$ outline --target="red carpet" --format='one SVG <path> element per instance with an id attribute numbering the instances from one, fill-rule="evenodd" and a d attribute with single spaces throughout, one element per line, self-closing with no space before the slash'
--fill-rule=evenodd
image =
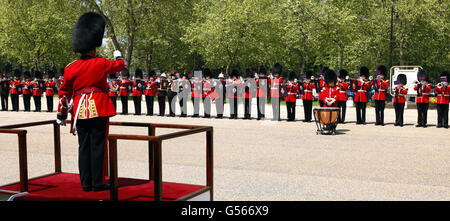
<path id="1" fill-rule="evenodd" d="M 29 194 L 16 198 L 16 201 L 95 201 L 100 200 L 109 201 L 110 197 L 110 191 L 92 192 L 83 192 L 78 174 L 60 173 L 29 180 Z M 119 178 L 119 187 L 118 192 L 119 200 L 124 201 L 153 201 L 154 192 L 153 181 L 125 178 Z M 174 200 L 205 187 L 203 186 L 174 183 L 163 182 L 162 189 L 163 201 L 169 201 Z M 6 190 L 19 191 L 19 183 L 0 187 L 0 189 Z"/>

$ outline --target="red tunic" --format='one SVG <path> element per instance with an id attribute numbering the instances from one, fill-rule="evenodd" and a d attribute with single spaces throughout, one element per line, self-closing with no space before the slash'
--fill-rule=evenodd
<path id="1" fill-rule="evenodd" d="M 304 100 L 313 100 L 313 96 L 312 92 L 315 87 L 315 84 L 311 82 L 309 83 L 305 81 L 304 83 L 303 81 L 303 89 L 304 87 L 302 98 Z"/>
<path id="2" fill-rule="evenodd" d="M 259 79 L 256 81 L 257 89 L 257 97 L 267 97 L 267 86 L 268 82 L 266 78 L 262 78 L 264 79 Z"/>
<path id="3" fill-rule="evenodd" d="M 325 90 L 321 91 L 323 92 L 324 100 L 324 107 L 336 107 L 339 105 L 337 104 L 338 98 L 338 92 L 336 87 L 329 87 L 327 86 Z"/>
<path id="4" fill-rule="evenodd" d="M 69 101 L 73 98 L 73 113 L 76 114 L 79 107 L 78 119 L 88 119 L 98 117 L 107 117 L 116 115 L 116 111 L 112 102 L 108 95 L 108 90 L 109 86 L 107 82 L 107 78 L 109 74 L 122 71 L 125 67 L 123 59 L 112 61 L 105 58 L 97 57 L 93 58 L 85 58 L 77 60 L 66 67 L 64 72 L 65 74 L 64 79 L 65 79 L 58 94 L 59 99 L 65 98 Z M 58 112 L 64 111 L 61 106 L 61 103 L 65 104 L 65 100 L 60 101 L 58 107 Z M 82 96 L 85 99 L 81 100 Z"/>
<path id="5" fill-rule="evenodd" d="M 140 85 L 141 83 L 140 87 L 138 84 L 140 83 L 135 82 L 134 81 L 132 85 L 133 87 L 132 96 L 134 96 L 138 97 L 142 96 L 142 92 L 141 92 L 140 88 L 143 87 L 143 83 L 141 80 Z"/>
<path id="6" fill-rule="evenodd" d="M 25 81 L 23 84 L 23 94 L 26 95 L 30 95 L 32 92 L 32 86 L 31 81 Z"/>
<path id="7" fill-rule="evenodd" d="M 128 96 L 128 92 L 127 88 L 131 83 L 132 82 L 128 79 L 123 79 L 119 81 L 119 87 L 120 85 L 119 92 L 119 96 Z"/>
<path id="8" fill-rule="evenodd" d="M 435 89 L 435 92 L 437 96 L 437 104 L 449 104 L 449 97 L 450 89 L 449 87 L 445 87 L 439 88 L 436 85 Z"/>
<path id="9" fill-rule="evenodd" d="M 34 81 L 36 82 L 32 83 L 32 90 L 33 96 L 41 96 L 42 94 L 42 92 L 39 86 L 39 82 Z"/>
<path id="10" fill-rule="evenodd" d="M 355 102 L 367 102 L 367 88 L 368 90 L 370 86 L 370 82 L 368 81 L 364 81 L 364 85 L 362 81 L 358 81 L 357 86 L 357 88 L 355 96 Z"/>
<path id="11" fill-rule="evenodd" d="M 285 99 L 286 102 L 296 102 L 296 97 L 298 89 L 299 88 L 297 84 L 295 84 L 289 85 L 289 84 L 286 86 L 287 90 L 287 97 Z"/>
<path id="12" fill-rule="evenodd" d="M 374 100 L 378 100 L 385 101 L 386 99 L 386 89 L 388 88 L 389 82 L 390 81 L 384 80 L 375 80 L 376 84 L 376 86 L 378 89 L 378 93 L 375 93 L 374 96 Z"/>
<path id="13" fill-rule="evenodd" d="M 46 92 L 45 90 L 46 96 L 53 96 L 54 94 L 53 88 L 55 87 L 55 82 L 52 80 L 48 81 L 45 82 Z"/>
<path id="14" fill-rule="evenodd" d="M 397 87 L 394 91 L 394 101 L 392 102 L 397 103 L 405 103 L 406 99 L 406 96 L 408 92 L 408 89 L 404 87 L 398 86 L 400 87 Z"/>
<path id="15" fill-rule="evenodd" d="M 422 88 L 421 96 L 419 93 L 416 98 L 416 103 L 429 103 L 429 93 L 431 90 L 431 85 L 426 85 L 428 86 L 422 85 L 421 86 L 421 90 Z M 418 91 L 419 88 L 417 84 L 414 88 L 414 90 Z"/>
<path id="16" fill-rule="evenodd" d="M 205 98 L 210 95 L 213 91 L 213 86 L 214 86 L 211 80 L 204 80 L 202 83 L 202 98 Z"/>
<path id="17" fill-rule="evenodd" d="M 9 80 L 10 88 L 10 94 L 18 94 L 18 88 L 21 84 L 21 81 L 19 80 L 11 80 L 10 82 Z"/>
<path id="18" fill-rule="evenodd" d="M 111 97 L 116 97 L 118 96 L 118 92 L 117 89 L 114 88 L 117 88 L 119 86 L 118 83 L 118 81 L 116 80 L 111 80 L 110 83 L 109 87 L 109 91 L 108 95 Z"/>
<path id="19" fill-rule="evenodd" d="M 337 85 L 338 88 L 339 86 L 339 90 L 337 92 L 337 101 L 347 101 L 347 91 L 350 85 L 349 83 L 345 82 L 338 82 Z"/>
<path id="20" fill-rule="evenodd" d="M 283 78 L 279 77 L 275 77 L 274 79 L 270 78 L 269 81 L 269 82 L 271 89 L 270 91 L 271 97 L 280 97 L 280 93 L 282 97 L 283 96 L 280 91 L 281 85 L 282 87 Z"/>
<path id="21" fill-rule="evenodd" d="M 146 82 L 145 83 L 146 88 L 144 94 L 146 96 L 154 96 L 158 93 L 158 89 L 157 84 L 155 81 L 148 81 Z"/>
<path id="22" fill-rule="evenodd" d="M 324 80 L 320 80 L 319 84 L 321 91 L 319 94 L 318 100 L 321 101 L 323 101 L 325 97 L 324 91 L 327 89 L 327 84 L 325 84 Z"/>

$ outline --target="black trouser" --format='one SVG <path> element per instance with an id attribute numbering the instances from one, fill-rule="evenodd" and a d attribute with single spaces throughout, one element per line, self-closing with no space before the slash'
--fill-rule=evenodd
<path id="1" fill-rule="evenodd" d="M 86 119 L 78 119 L 76 127 L 78 136 L 79 150 L 79 170 L 81 183 L 83 188 L 100 187 L 104 184 L 106 173 L 106 155 L 105 151 L 107 142 L 106 141 L 109 129 L 109 117 L 96 117 L 98 118 Z"/>
<path id="2" fill-rule="evenodd" d="M 380 125 L 384 124 L 384 119 L 385 101 L 383 100 L 375 100 L 375 106 L 376 122 L 377 126 L 379 123 Z"/>
<path id="3" fill-rule="evenodd" d="M 122 114 L 128 114 L 128 96 L 121 96 L 122 110 Z"/>
<path id="4" fill-rule="evenodd" d="M 357 124 L 364 124 L 366 121 L 366 102 L 356 102 L 356 108 L 357 120 Z"/>
<path id="5" fill-rule="evenodd" d="M 35 111 L 36 111 L 40 112 L 41 110 L 41 97 L 39 96 L 33 96 L 33 98 L 35 106 Z"/>
<path id="6" fill-rule="evenodd" d="M 215 100 L 216 112 L 218 117 L 223 117 L 224 107 L 225 99 L 224 97 L 220 97 Z"/>
<path id="7" fill-rule="evenodd" d="M 273 115 L 273 120 L 279 120 L 277 121 L 281 120 L 280 117 L 280 104 L 281 100 L 280 97 L 272 97 L 271 100 Z"/>
<path id="8" fill-rule="evenodd" d="M 324 101 L 323 100 L 319 100 L 319 103 L 320 107 L 324 107 Z"/>
<path id="9" fill-rule="evenodd" d="M 268 98 L 264 97 L 257 97 L 257 103 L 258 117 L 257 119 L 265 118 L 265 111 L 266 99 Z"/>
<path id="10" fill-rule="evenodd" d="M 113 96 L 111 96 L 111 99 L 115 109 L 117 112 L 117 97 Z"/>
<path id="11" fill-rule="evenodd" d="M 405 103 L 394 103 L 395 112 L 396 116 L 395 125 L 403 126 L 403 116 Z"/>
<path id="12" fill-rule="evenodd" d="M 303 103 L 305 117 L 305 121 L 307 122 L 311 121 L 312 115 L 312 102 L 314 101 L 310 100 L 305 100 L 304 98 Z"/>
<path id="13" fill-rule="evenodd" d="M 251 117 L 251 98 L 244 98 L 244 119 L 250 119 Z"/>
<path id="14" fill-rule="evenodd" d="M 449 104 L 437 104 L 438 120 L 437 118 L 438 126 L 440 126 L 448 127 L 448 118 Z"/>
<path id="15" fill-rule="evenodd" d="M 8 94 L 1 94 L 1 102 L 2 110 L 6 111 L 7 109 L 8 111 Z"/>
<path id="16" fill-rule="evenodd" d="M 145 96 L 147 111 L 147 115 L 153 115 L 153 112 L 154 108 L 153 110 L 154 102 L 154 96 Z"/>
<path id="17" fill-rule="evenodd" d="M 194 112 L 194 116 L 198 116 L 199 115 L 200 101 L 200 97 L 191 97 L 193 104 Z"/>
<path id="18" fill-rule="evenodd" d="M 53 96 L 46 96 L 47 106 L 47 112 L 53 112 Z"/>
<path id="19" fill-rule="evenodd" d="M 158 95 L 159 112 L 159 116 L 164 116 L 165 112 L 165 101 L 166 95 L 164 94 L 165 95 L 160 94 L 162 95 Z"/>
<path id="20" fill-rule="evenodd" d="M 133 96 L 133 100 L 135 109 L 135 115 L 140 115 L 141 113 L 141 103 L 142 97 L 140 96 Z"/>
<path id="21" fill-rule="evenodd" d="M 189 95 L 188 94 L 184 94 L 184 92 L 178 95 L 179 99 L 179 100 L 181 115 L 182 117 L 186 117 L 187 115 L 187 104 Z"/>
<path id="22" fill-rule="evenodd" d="M 345 122 L 346 110 L 346 101 L 337 101 L 338 106 L 340 110 L 340 115 L 338 117 L 338 121 L 339 123 L 343 123 Z"/>
<path id="23" fill-rule="evenodd" d="M 28 112 L 30 111 L 30 105 L 31 95 L 29 94 L 23 94 L 24 110 Z"/>
<path id="24" fill-rule="evenodd" d="M 19 111 L 19 95 L 17 94 L 11 94 L 12 110 L 15 111 Z"/>
<path id="25" fill-rule="evenodd" d="M 232 118 L 237 119 L 238 115 L 238 98 L 236 97 L 234 98 L 229 98 L 230 110 L 230 118 Z"/>
<path id="26" fill-rule="evenodd" d="M 171 92 L 171 95 L 168 96 L 169 108 L 169 115 L 171 116 L 175 116 L 176 110 L 176 92 Z"/>
<path id="27" fill-rule="evenodd" d="M 204 116 L 206 117 L 210 117 L 211 113 L 211 99 L 208 97 L 204 97 L 206 98 L 203 98 Z"/>
<path id="28" fill-rule="evenodd" d="M 295 121 L 295 112 L 296 102 L 286 102 L 287 110 L 287 120 L 290 121 Z"/>
<path id="29" fill-rule="evenodd" d="M 427 114 L 429 106 L 429 103 L 417 103 L 418 119 L 417 123 L 418 123 L 419 126 L 426 126 L 427 122 Z"/>

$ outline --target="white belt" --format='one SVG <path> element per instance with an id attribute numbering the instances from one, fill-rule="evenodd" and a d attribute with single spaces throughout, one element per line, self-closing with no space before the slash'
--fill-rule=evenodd
<path id="1" fill-rule="evenodd" d="M 295 95 L 297 93 L 288 93 L 288 95 Z"/>
<path id="2" fill-rule="evenodd" d="M 53 88 L 48 88 L 48 87 L 45 89 L 49 90 L 53 90 Z"/>
<path id="3" fill-rule="evenodd" d="M 358 92 L 366 92 L 366 90 L 358 90 Z"/>
<path id="4" fill-rule="evenodd" d="M 41 88 L 33 88 L 33 90 L 37 90 Z"/>
<path id="5" fill-rule="evenodd" d="M 126 89 L 126 87 L 120 87 L 120 89 Z"/>
<path id="6" fill-rule="evenodd" d="M 346 91 L 338 91 L 341 93 L 346 93 Z"/>
<path id="7" fill-rule="evenodd" d="M 436 96 L 443 96 L 448 97 L 450 95 L 446 94 L 442 95 L 443 94 L 439 94 Z"/>
<path id="8" fill-rule="evenodd" d="M 378 89 L 378 91 L 385 91 L 385 89 Z"/>
<path id="9" fill-rule="evenodd" d="M 404 96 L 402 97 L 406 96 L 403 94 L 398 94 L 397 96 Z"/>
<path id="10" fill-rule="evenodd" d="M 304 92 L 312 92 L 312 90 L 304 90 Z"/>
<path id="11" fill-rule="evenodd" d="M 425 96 L 426 95 L 427 96 L 430 94 L 428 93 L 423 93 L 420 95 Z"/>

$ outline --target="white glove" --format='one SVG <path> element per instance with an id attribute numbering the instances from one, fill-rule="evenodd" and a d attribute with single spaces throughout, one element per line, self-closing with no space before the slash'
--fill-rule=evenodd
<path id="1" fill-rule="evenodd" d="M 122 55 L 120 51 L 119 50 L 115 50 L 113 54 L 114 54 L 114 58 L 117 59 L 122 57 Z"/>
<path id="2" fill-rule="evenodd" d="M 61 126 L 66 126 L 66 120 L 63 120 L 57 119 L 56 122 L 58 124 Z"/>

